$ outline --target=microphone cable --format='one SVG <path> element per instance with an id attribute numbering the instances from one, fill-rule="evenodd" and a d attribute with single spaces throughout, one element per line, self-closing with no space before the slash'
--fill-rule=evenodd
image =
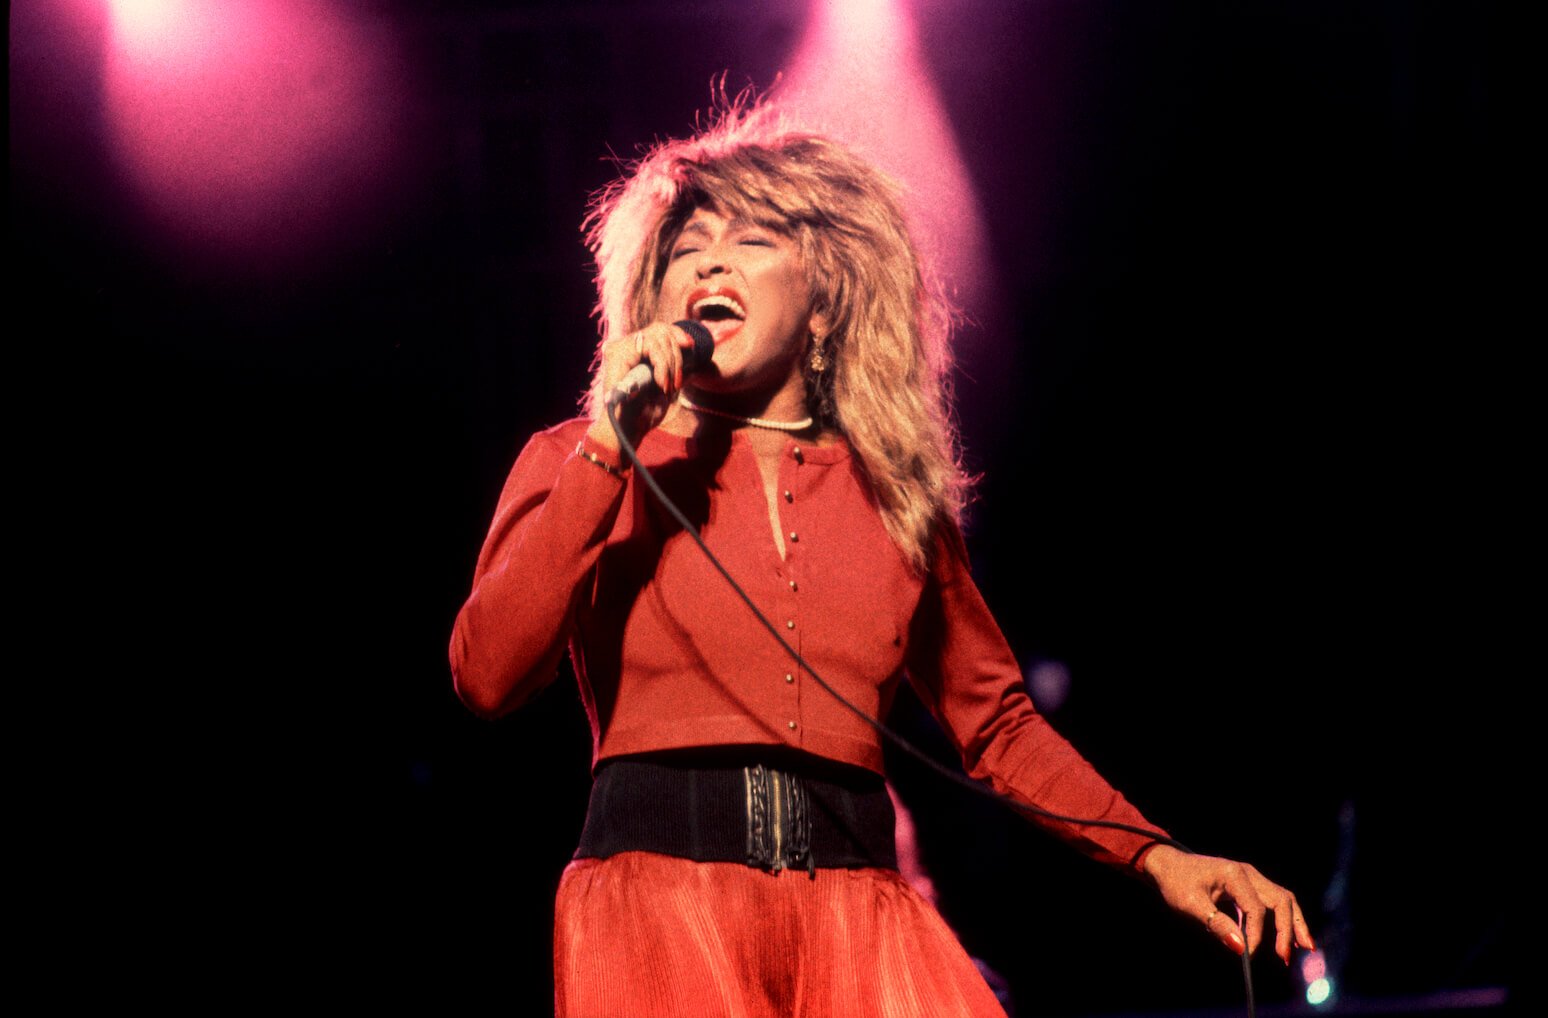
<path id="1" fill-rule="evenodd" d="M 1002 804 L 1024 818 L 1037 817 L 1074 825 L 1108 828 L 1137 834 L 1153 839 L 1141 852 L 1155 844 L 1165 844 L 1187 854 L 1197 854 L 1177 840 L 1158 832 L 1121 822 L 1061 815 L 1031 804 L 1018 801 L 946 767 L 853 703 L 828 683 L 784 637 L 708 547 L 695 527 L 664 491 L 641 461 L 618 421 L 614 410 L 621 400 L 616 394 L 604 401 L 605 413 L 624 454 L 652 493 L 673 518 L 693 540 L 759 622 L 800 667 L 810 675 L 823 690 L 898 748 L 947 780 L 977 795 Z M 1238 922 L 1243 938 L 1242 967 L 1246 990 L 1248 1018 L 1255 1018 L 1255 1006 L 1244 912 L 1237 906 Z"/>

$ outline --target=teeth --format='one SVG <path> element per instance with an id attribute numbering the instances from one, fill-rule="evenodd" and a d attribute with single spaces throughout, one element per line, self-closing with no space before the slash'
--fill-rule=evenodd
<path id="1" fill-rule="evenodd" d="M 721 307 L 727 309 L 738 318 L 746 319 L 745 309 L 731 297 L 721 294 L 706 296 L 693 304 L 692 311 L 697 316 L 701 316 L 706 308 L 713 307 Z"/>

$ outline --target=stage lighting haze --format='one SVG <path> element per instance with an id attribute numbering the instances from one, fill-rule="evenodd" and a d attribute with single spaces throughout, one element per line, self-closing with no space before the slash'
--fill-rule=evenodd
<path id="1" fill-rule="evenodd" d="M 319 0 L 241 0 L 224 4 L 195 0 L 116 0 L 111 6 L 103 76 L 103 112 L 121 166 L 155 227 L 182 242 L 196 259 L 262 260 L 336 244 L 362 223 L 391 161 L 393 100 L 398 88 L 390 69 L 392 47 L 384 29 L 351 19 L 348 7 Z"/>
<path id="2" fill-rule="evenodd" d="M 800 120 L 848 142 L 903 184 L 916 244 L 949 257 L 936 258 L 945 284 L 971 315 L 993 287 L 982 213 L 937 86 L 922 53 L 910 4 L 904 0 L 815 0 L 808 9 L 807 23 L 779 91 L 782 103 L 799 115 Z"/>

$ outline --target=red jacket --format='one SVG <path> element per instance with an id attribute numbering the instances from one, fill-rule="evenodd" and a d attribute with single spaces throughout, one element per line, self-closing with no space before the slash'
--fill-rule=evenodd
<path id="1" fill-rule="evenodd" d="M 883 772 L 879 735 L 803 673 L 636 478 L 617 478 L 575 453 L 590 422 L 573 420 L 532 437 L 510 474 L 451 640 L 450 659 L 457 692 L 474 711 L 491 717 L 516 708 L 554 678 L 560 654 L 568 643 L 594 739 L 594 762 L 616 755 L 705 745 L 776 744 Z M 825 448 L 788 442 L 779 471 L 779 510 L 787 557 L 780 559 L 771 533 L 767 500 L 757 461 L 739 431 L 716 447 L 655 429 L 640 443 L 641 460 L 698 527 L 705 541 L 787 639 L 837 691 L 873 717 L 884 718 L 904 673 L 959 750 L 968 772 L 997 790 L 1062 815 L 1112 820 L 1155 829 L 1046 722 L 1026 695 L 1021 672 L 970 575 L 959 531 L 942 527 L 927 576 L 914 573 L 886 532 L 858 465 L 843 442 Z M 1054 823 L 1051 828 L 1105 862 L 1130 864 L 1153 839 L 1126 832 Z"/>

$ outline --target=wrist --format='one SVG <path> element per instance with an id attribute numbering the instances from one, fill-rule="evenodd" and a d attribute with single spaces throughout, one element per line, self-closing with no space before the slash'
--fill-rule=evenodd
<path id="1" fill-rule="evenodd" d="M 1157 841 L 1144 849 L 1136 862 L 1136 868 L 1143 874 L 1152 880 L 1156 880 L 1159 872 L 1164 870 L 1183 856 L 1182 852 L 1174 847 Z"/>
<path id="2" fill-rule="evenodd" d="M 609 421 L 604 416 L 594 419 L 584 436 L 584 441 L 591 451 L 609 457 L 612 462 L 617 463 L 621 456 L 621 449 L 616 435 Z"/>
<path id="3" fill-rule="evenodd" d="M 610 447 L 594 440 L 589 430 L 575 448 L 574 455 L 589 462 L 598 468 L 614 477 L 622 479 L 628 476 L 629 464 L 624 461 L 616 442 Z"/>

